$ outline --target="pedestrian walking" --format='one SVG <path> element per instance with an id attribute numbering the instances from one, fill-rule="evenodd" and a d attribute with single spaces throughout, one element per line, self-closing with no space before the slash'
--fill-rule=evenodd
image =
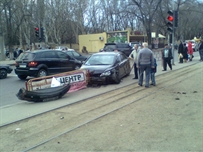
<path id="1" fill-rule="evenodd" d="M 182 41 L 180 41 L 180 43 L 178 47 L 178 51 L 179 59 L 179 63 L 183 63 L 183 55 L 184 47 Z"/>
<path id="2" fill-rule="evenodd" d="M 171 59 L 173 59 L 173 58 L 171 49 L 168 44 L 165 44 L 165 47 L 163 51 L 162 49 L 162 54 L 163 66 L 163 70 L 161 71 L 167 71 L 167 63 L 169 67 L 172 71 L 172 69 Z"/>
<path id="3" fill-rule="evenodd" d="M 133 59 L 134 63 L 134 78 L 132 79 L 138 79 L 138 75 L 139 71 L 138 73 L 137 62 L 137 55 L 139 51 L 138 46 L 136 43 L 134 46 L 134 49 L 129 56 L 130 59 Z"/>
<path id="4" fill-rule="evenodd" d="M 184 43 L 183 48 L 183 56 L 184 62 L 187 62 L 188 58 L 188 50 L 186 44 L 187 43 Z"/>
<path id="5" fill-rule="evenodd" d="M 203 40 L 201 38 L 199 45 L 199 49 L 200 61 L 203 61 Z"/>
<path id="6" fill-rule="evenodd" d="M 151 85 L 157 86 L 156 85 L 155 74 L 157 70 L 157 65 L 155 57 L 154 59 L 154 68 L 151 68 Z"/>
<path id="7" fill-rule="evenodd" d="M 188 53 L 189 57 L 188 61 L 192 61 L 193 55 L 193 51 L 192 44 L 189 40 L 188 43 Z"/>
<path id="8" fill-rule="evenodd" d="M 139 68 L 139 78 L 138 85 L 142 86 L 143 84 L 143 75 L 145 71 L 145 87 L 148 88 L 149 86 L 150 76 L 151 72 L 151 68 L 153 68 L 154 62 L 154 57 L 153 53 L 148 47 L 148 43 L 144 42 L 143 44 L 143 48 L 138 52 L 137 63 L 137 68 Z"/>

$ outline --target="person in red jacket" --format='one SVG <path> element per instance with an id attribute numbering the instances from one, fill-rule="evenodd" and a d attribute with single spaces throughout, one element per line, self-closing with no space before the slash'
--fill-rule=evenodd
<path id="1" fill-rule="evenodd" d="M 187 60 L 192 61 L 193 55 L 193 51 L 192 44 L 189 40 L 188 43 L 188 49 L 189 59 Z"/>

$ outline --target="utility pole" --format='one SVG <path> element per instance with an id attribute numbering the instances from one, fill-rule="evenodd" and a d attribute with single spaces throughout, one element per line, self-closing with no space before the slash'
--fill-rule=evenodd
<path id="1" fill-rule="evenodd" d="M 1 54 L 0 59 L 1 61 L 5 60 L 5 54 L 4 50 L 5 48 L 4 44 L 4 40 L 2 26 L 2 12 L 0 12 L 0 54 Z M 0 6 L 0 11 L 2 10 Z"/>
<path id="2" fill-rule="evenodd" d="M 174 44 L 175 46 L 174 42 L 176 42 L 174 40 L 175 36 L 174 38 L 175 32 L 175 25 L 173 24 L 172 38 L 172 53 L 173 57 L 172 61 L 172 65 L 175 65 L 174 60 L 175 59 L 174 54 L 174 47 L 175 49 Z M 173 4 L 173 17 L 174 15 L 174 10 L 175 4 L 175 0 L 171 1 L 173 2 L 172 6 Z"/>
<path id="3" fill-rule="evenodd" d="M 39 29 L 39 37 L 38 41 L 40 42 L 40 45 L 42 45 L 42 43 L 44 40 L 42 36 L 43 36 L 43 27 L 42 29 L 43 25 L 45 15 L 44 17 L 45 8 L 44 1 L 45 0 L 37 0 L 38 14 L 39 21 L 38 25 Z"/>

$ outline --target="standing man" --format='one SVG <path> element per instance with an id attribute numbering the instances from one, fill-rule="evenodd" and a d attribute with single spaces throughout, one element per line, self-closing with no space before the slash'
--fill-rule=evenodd
<path id="1" fill-rule="evenodd" d="M 139 68 L 139 72 L 140 72 L 139 78 L 138 85 L 142 86 L 143 82 L 143 74 L 145 70 L 145 87 L 147 88 L 149 87 L 149 83 L 150 79 L 151 68 L 154 68 L 154 56 L 152 51 L 148 48 L 148 45 L 145 41 L 143 44 L 143 49 L 141 49 L 138 53 L 137 64 L 137 68 Z"/>
<path id="2" fill-rule="evenodd" d="M 165 47 L 163 51 L 162 49 L 162 53 L 163 65 L 163 70 L 161 71 L 167 71 L 167 63 L 168 65 L 172 71 L 172 67 L 171 60 L 173 57 L 172 58 L 172 53 L 171 48 L 167 45 L 169 44 L 165 44 Z"/>
<path id="3" fill-rule="evenodd" d="M 184 47 L 182 41 L 180 41 L 180 43 L 178 47 L 179 61 L 179 63 L 183 63 L 183 57 Z M 182 57 L 181 58 L 181 56 L 182 56 Z"/>
<path id="4" fill-rule="evenodd" d="M 199 49 L 200 61 L 203 61 L 203 41 L 202 38 L 199 44 Z"/>
<path id="5" fill-rule="evenodd" d="M 137 55 L 139 51 L 138 49 L 138 45 L 136 43 L 134 46 L 134 49 L 129 56 L 129 58 L 134 60 L 134 78 L 132 79 L 138 79 L 138 75 L 137 62 Z"/>

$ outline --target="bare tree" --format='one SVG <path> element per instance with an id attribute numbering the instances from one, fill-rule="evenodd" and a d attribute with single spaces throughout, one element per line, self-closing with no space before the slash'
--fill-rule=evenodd
<path id="1" fill-rule="evenodd" d="M 152 26 L 154 21 L 154 17 L 157 11 L 160 4 L 161 4 L 162 0 L 132 0 L 139 12 L 139 13 L 135 14 L 140 20 L 143 24 L 143 25 L 145 28 L 147 34 L 148 40 L 149 47 L 151 44 L 151 38 Z"/>

